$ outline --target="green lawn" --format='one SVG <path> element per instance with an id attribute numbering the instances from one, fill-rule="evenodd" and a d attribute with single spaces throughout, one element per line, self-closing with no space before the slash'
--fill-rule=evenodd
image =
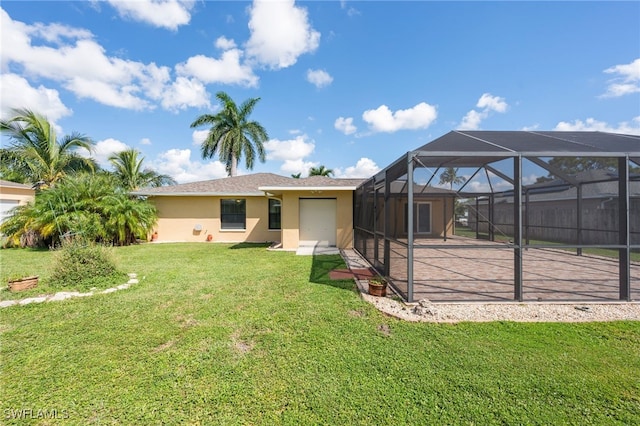
<path id="1" fill-rule="evenodd" d="M 299 257 L 291 253 L 266 251 L 263 246 L 202 244 L 150 244 L 116 249 L 116 256 L 124 272 L 138 272 L 142 282 L 128 290 L 85 298 L 1 309 L 1 424 L 26 424 L 15 416 L 48 417 L 57 409 L 58 420 L 45 418 L 30 420 L 36 424 L 387 424 L 640 424 L 640 322 L 562 324 L 497 322 L 493 323 L 431 324 L 408 323 L 384 316 L 359 298 L 351 281 L 328 281 L 327 271 L 343 265 L 339 256 Z M 3 271 L 24 263 L 46 276 L 48 252 L 5 250 L 0 251 Z"/>

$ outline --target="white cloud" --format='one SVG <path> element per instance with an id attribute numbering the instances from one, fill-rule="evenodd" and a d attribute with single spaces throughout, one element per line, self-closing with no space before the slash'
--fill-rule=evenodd
<path id="1" fill-rule="evenodd" d="M 111 155 L 122 151 L 130 148 L 128 145 L 116 139 L 111 138 L 107 138 L 107 139 L 99 141 L 95 144 L 93 153 L 91 155 L 98 163 L 101 167 L 106 167 L 110 166 L 108 159 Z M 85 156 L 89 156 L 89 153 L 85 150 L 81 150 L 80 153 Z"/>
<path id="2" fill-rule="evenodd" d="M 227 176 L 225 165 L 218 161 L 212 161 L 205 163 L 191 160 L 191 149 L 171 149 L 158 155 L 156 159 L 149 162 L 149 167 L 161 174 L 167 174 L 174 178 L 178 183 L 183 183 L 213 179 L 225 177 Z"/>
<path id="3" fill-rule="evenodd" d="M 310 168 L 318 165 L 318 163 L 303 160 L 308 156 L 312 154 L 315 148 L 315 144 L 312 140 L 308 140 L 307 135 L 303 134 L 297 136 L 293 139 L 282 141 L 275 139 L 270 140 L 265 143 L 264 147 L 267 152 L 267 159 L 272 160 L 277 160 L 284 161 L 280 169 L 287 174 L 292 174 L 301 173 L 306 176 Z"/>
<path id="4" fill-rule="evenodd" d="M 196 146 L 200 146 L 205 140 L 210 130 L 206 129 L 204 130 L 197 130 L 193 131 L 192 136 L 192 145 Z"/>
<path id="5" fill-rule="evenodd" d="M 143 138 L 140 140 L 140 144 L 143 145 L 151 145 L 152 143 L 150 139 L 148 138 Z"/>
<path id="6" fill-rule="evenodd" d="M 3 42 L 1 60 L 2 70 L 7 70 L 11 66 L 16 66 L 23 70 L 23 79 L 49 79 L 58 83 L 79 97 L 92 99 L 102 104 L 122 108 L 138 110 L 154 108 L 157 102 L 169 109 L 208 106 L 208 97 L 202 84 L 187 80 L 171 80 L 169 67 L 127 60 L 108 55 L 103 47 L 95 41 L 89 31 L 56 24 L 41 24 L 27 25 L 19 21 L 14 21 L 4 10 L 0 8 L 0 24 Z"/>
<path id="7" fill-rule="evenodd" d="M 615 75 L 615 77 L 610 81 L 606 92 L 600 97 L 617 97 L 640 92 L 640 58 L 639 58 L 628 64 L 616 65 L 603 71 L 606 73 Z"/>
<path id="8" fill-rule="evenodd" d="M 620 123 L 616 126 L 609 125 L 608 123 L 591 118 L 588 118 L 584 121 L 577 119 L 572 122 L 559 122 L 556 126 L 554 130 L 561 131 L 597 131 L 613 133 L 629 134 L 640 135 L 640 116 L 638 116 L 633 118 L 630 123 L 626 121 Z"/>
<path id="9" fill-rule="evenodd" d="M 222 50 L 229 50 L 235 48 L 236 48 L 236 44 L 234 40 L 232 39 L 227 39 L 226 37 L 222 36 L 216 40 L 215 45 L 218 48 Z"/>
<path id="10" fill-rule="evenodd" d="M 498 112 L 502 113 L 506 112 L 508 106 L 504 99 L 497 96 L 493 96 L 488 93 L 486 93 L 481 96 L 476 105 L 476 107 L 485 109 L 486 110 Z"/>
<path id="11" fill-rule="evenodd" d="M 343 0 L 340 1 L 341 7 L 342 10 L 346 9 L 347 11 L 347 15 L 351 17 L 352 16 L 360 15 L 361 13 L 360 11 L 351 6 L 348 6 L 347 8 L 347 2 Z"/>
<path id="12" fill-rule="evenodd" d="M 357 127 L 353 125 L 353 118 L 351 117 L 346 118 L 340 117 L 334 122 L 334 126 L 336 130 L 340 131 L 346 135 L 352 134 L 357 131 Z"/>
<path id="13" fill-rule="evenodd" d="M 306 77 L 308 82 L 314 84 L 317 88 L 321 88 L 329 85 L 333 82 L 333 78 L 330 74 L 323 70 L 314 70 L 308 69 Z"/>
<path id="14" fill-rule="evenodd" d="M 535 125 L 527 126 L 525 126 L 520 130 L 525 131 L 534 131 L 539 129 L 539 124 L 533 124 Z"/>
<path id="15" fill-rule="evenodd" d="M 483 193 L 504 191 L 512 189 L 513 185 L 503 180 L 496 182 L 492 181 L 491 185 L 486 182 L 475 181 L 475 180 L 468 183 L 465 187 L 465 192 L 478 192 Z M 436 185 L 444 188 L 448 189 L 448 185 Z"/>
<path id="16" fill-rule="evenodd" d="M 37 87 L 32 87 L 27 80 L 15 74 L 8 73 L 0 75 L 0 98 L 2 98 L 0 115 L 4 118 L 10 116 L 12 108 L 26 108 L 45 116 L 53 123 L 63 117 L 71 115 L 72 111 L 64 105 L 59 96 L 59 92 L 53 89 L 49 89 L 41 85 Z"/>
<path id="17" fill-rule="evenodd" d="M 188 107 L 210 107 L 209 95 L 204 86 L 199 80 L 182 77 L 178 77 L 174 83 L 167 87 L 162 95 L 162 99 L 161 103 L 164 108 L 170 110 L 186 109 Z"/>
<path id="18" fill-rule="evenodd" d="M 480 123 L 491 115 L 492 112 L 505 113 L 509 107 L 504 98 L 497 96 L 493 96 L 489 93 L 484 93 L 479 99 L 476 105 L 477 108 L 481 108 L 481 111 L 474 110 L 470 110 L 463 118 L 458 127 L 459 130 L 476 130 L 480 128 Z"/>
<path id="19" fill-rule="evenodd" d="M 359 159 L 355 166 L 347 167 L 344 171 L 339 168 L 335 170 L 335 176 L 338 178 L 367 178 L 372 176 L 379 172 L 381 169 L 374 161 L 368 158 L 364 157 Z"/>
<path id="20" fill-rule="evenodd" d="M 272 139 L 264 143 L 264 147 L 267 153 L 267 159 L 274 160 L 294 160 L 306 157 L 314 151 L 315 145 L 313 141 L 307 141 L 307 135 L 297 135 L 294 139 L 282 141 L 276 139 Z"/>
<path id="21" fill-rule="evenodd" d="M 220 59 L 213 58 L 202 55 L 198 55 L 191 57 L 184 63 L 176 65 L 176 70 L 179 75 L 195 77 L 207 84 L 213 83 L 232 84 L 236 84 L 249 87 L 255 87 L 259 81 L 250 66 L 240 64 L 242 53 L 238 48 L 224 51 Z"/>
<path id="22" fill-rule="evenodd" d="M 286 174 L 296 174 L 300 173 L 302 177 L 307 177 L 310 169 L 313 167 L 316 167 L 320 164 L 317 162 L 304 161 L 303 159 L 298 159 L 294 160 L 286 160 L 281 167 L 280 170 Z"/>
<path id="23" fill-rule="evenodd" d="M 435 107 L 424 102 L 422 102 L 408 109 L 392 112 L 386 105 L 382 105 L 374 110 L 368 110 L 363 113 L 362 118 L 370 125 L 371 129 L 377 132 L 386 132 L 391 133 L 400 130 L 407 130 L 424 129 L 430 126 L 433 121 L 437 118 L 437 111 Z"/>
<path id="24" fill-rule="evenodd" d="M 272 1 L 264 1 L 256 0 L 249 9 L 250 17 L 249 28 L 251 32 L 250 38 L 246 44 L 246 51 L 249 57 L 261 64 L 274 69 L 285 68 L 295 64 L 300 55 L 315 51 L 319 45 L 320 33 L 313 29 L 309 23 L 306 8 L 295 7 L 294 0 Z"/>
<path id="25" fill-rule="evenodd" d="M 177 30 L 179 26 L 189 24 L 191 17 L 190 11 L 195 3 L 191 0 L 182 1 L 180 0 L 138 0 L 134 1 L 112 0 L 107 0 L 118 12 L 120 16 L 147 23 L 160 28 L 164 28 L 172 30 Z"/>
<path id="26" fill-rule="evenodd" d="M 93 38 L 93 34 L 89 30 L 70 27 L 66 25 L 57 23 L 48 24 L 38 23 L 34 23 L 30 31 L 31 34 L 41 38 L 50 43 L 61 44 L 63 39 L 88 39 Z"/>
<path id="27" fill-rule="evenodd" d="M 65 83 L 65 87 L 80 97 L 92 99 L 100 103 L 111 106 L 129 109 L 140 110 L 146 109 L 151 106 L 150 102 L 142 99 L 136 95 L 140 88 L 134 85 L 129 84 L 125 85 L 116 85 L 100 81 L 76 77 Z"/>

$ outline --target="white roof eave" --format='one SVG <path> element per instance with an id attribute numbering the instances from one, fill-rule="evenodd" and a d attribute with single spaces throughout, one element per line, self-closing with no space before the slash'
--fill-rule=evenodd
<path id="1" fill-rule="evenodd" d="M 268 186 L 262 186 L 257 189 L 267 192 L 282 191 L 344 191 L 349 190 L 353 191 L 358 187 L 354 186 L 313 186 L 315 187 L 307 186 L 288 187 Z"/>
<path id="2" fill-rule="evenodd" d="M 249 192 L 239 193 L 217 192 L 170 192 L 156 193 L 150 192 L 136 191 L 131 193 L 132 195 L 147 196 L 151 197 L 172 196 L 183 197 L 187 196 L 200 197 L 236 197 L 259 196 L 264 196 L 264 192 Z"/>

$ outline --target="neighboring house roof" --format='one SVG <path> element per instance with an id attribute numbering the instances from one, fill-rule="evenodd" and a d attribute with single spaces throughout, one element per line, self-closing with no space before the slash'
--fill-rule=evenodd
<path id="1" fill-rule="evenodd" d="M 319 176 L 297 179 L 269 173 L 257 173 L 253 174 L 197 182 L 152 188 L 145 188 L 131 193 L 135 195 L 156 196 L 264 196 L 266 191 L 281 190 L 297 190 L 306 189 L 311 190 L 334 189 L 355 189 L 364 179 L 336 179 Z"/>
<path id="2" fill-rule="evenodd" d="M 422 185 L 414 182 L 413 189 L 414 194 L 422 194 L 433 195 L 437 194 L 442 195 L 454 195 L 458 192 L 449 189 L 436 187 L 428 185 Z M 408 194 L 408 186 L 406 180 L 397 180 L 390 183 L 390 193 L 393 194 L 399 194 L 397 193 Z"/>
<path id="3" fill-rule="evenodd" d="M 618 174 L 605 170 L 588 170 L 570 176 L 576 181 L 582 183 L 582 199 L 602 199 L 606 198 L 617 197 L 618 193 Z M 526 190 L 530 193 L 530 201 L 535 202 L 554 201 L 577 200 L 577 188 L 561 179 L 555 179 L 547 182 L 536 183 L 526 186 Z M 632 197 L 640 197 L 640 182 L 634 182 L 629 187 L 629 195 Z M 506 191 L 498 202 L 507 203 L 513 202 L 513 191 Z"/>
<path id="4" fill-rule="evenodd" d="M 0 180 L 0 186 L 4 187 L 15 188 L 32 190 L 33 189 L 31 185 L 23 184 L 4 180 Z"/>

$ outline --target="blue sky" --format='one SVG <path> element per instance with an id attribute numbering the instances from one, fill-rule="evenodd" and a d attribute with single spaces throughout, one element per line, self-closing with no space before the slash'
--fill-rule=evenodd
<path id="1" fill-rule="evenodd" d="M 183 182 L 225 177 L 224 166 L 215 159 L 202 159 L 198 148 L 205 129 L 191 130 L 190 123 L 200 114 L 217 112 L 216 92 L 225 91 L 239 103 L 250 97 L 261 97 L 251 117 L 264 125 L 269 133 L 267 162 L 256 164 L 252 172 L 272 172 L 287 176 L 320 164 L 333 169 L 337 177 L 368 177 L 403 154 L 455 129 L 509 130 L 595 130 L 640 134 L 640 2 L 387 2 L 289 1 L 245 2 L 139 0 L 135 1 L 3 1 L 1 5 L 1 103 L 3 119 L 12 107 L 27 107 L 47 115 L 63 132 L 80 131 L 97 141 L 95 156 L 105 166 L 108 155 L 129 146 L 142 151 L 146 164 Z"/>

